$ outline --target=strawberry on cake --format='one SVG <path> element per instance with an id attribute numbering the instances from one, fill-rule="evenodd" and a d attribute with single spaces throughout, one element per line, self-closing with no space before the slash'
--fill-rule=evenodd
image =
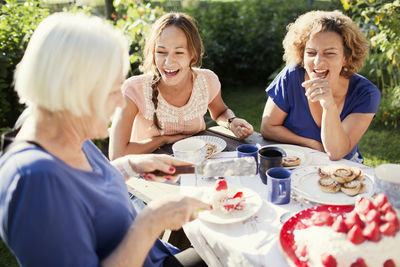
<path id="1" fill-rule="evenodd" d="M 341 266 L 362 267 L 366 266 L 373 267 L 383 266 L 386 267 L 400 266 L 400 226 L 398 216 L 384 194 L 378 194 L 373 201 L 362 197 L 357 200 L 355 204 L 355 208 L 349 213 L 336 216 L 327 211 L 315 212 L 310 219 L 303 221 L 304 225 L 298 229 L 294 230 L 295 249 L 297 257 L 306 265 L 310 267 L 317 266 Z"/>
<path id="2" fill-rule="evenodd" d="M 243 192 L 235 190 L 232 188 L 228 188 L 227 182 L 223 179 L 218 179 L 211 193 L 206 195 L 206 199 L 204 199 L 205 202 L 210 203 L 213 207 L 213 211 L 221 211 L 225 213 L 231 212 L 235 210 L 242 210 L 245 206 L 245 200 L 243 197 Z"/>

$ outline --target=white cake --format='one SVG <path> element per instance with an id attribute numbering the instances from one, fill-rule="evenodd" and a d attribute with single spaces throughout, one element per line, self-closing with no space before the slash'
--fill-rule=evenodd
<path id="1" fill-rule="evenodd" d="M 381 266 L 388 267 L 395 266 L 400 267 L 400 224 L 396 212 L 387 201 L 386 195 L 381 194 L 373 201 L 361 197 L 357 202 L 353 211 L 343 216 L 333 216 L 326 212 L 316 212 L 310 219 L 303 223 L 309 226 L 307 228 L 294 230 L 294 235 L 296 254 L 301 261 L 307 262 L 309 267 L 322 266 L 362 266 L 377 267 Z"/>
<path id="2" fill-rule="evenodd" d="M 223 179 L 218 179 L 216 183 L 215 187 L 208 192 L 203 198 L 203 201 L 212 205 L 214 211 L 221 211 L 225 213 L 231 212 L 235 210 L 242 210 L 245 205 L 245 200 L 243 197 L 243 193 L 232 188 L 228 188 L 226 181 Z"/>

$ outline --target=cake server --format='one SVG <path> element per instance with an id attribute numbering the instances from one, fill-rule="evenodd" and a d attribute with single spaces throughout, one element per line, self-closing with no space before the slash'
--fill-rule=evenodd
<path id="1" fill-rule="evenodd" d="M 211 159 L 204 161 L 200 164 L 193 166 L 174 166 L 176 170 L 174 174 L 185 174 L 196 173 L 196 174 L 208 177 L 221 177 L 242 176 L 246 176 L 255 175 L 257 172 L 257 165 L 254 157 L 243 157 L 241 158 L 231 158 L 215 159 Z M 159 171 L 155 171 L 154 174 L 158 176 L 165 176 L 170 174 Z"/>

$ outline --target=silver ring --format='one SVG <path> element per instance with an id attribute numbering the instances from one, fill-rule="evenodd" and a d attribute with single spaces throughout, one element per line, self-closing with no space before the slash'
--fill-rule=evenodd
<path id="1" fill-rule="evenodd" d="M 319 88 L 319 93 L 321 94 L 325 93 L 324 92 L 323 88 Z"/>

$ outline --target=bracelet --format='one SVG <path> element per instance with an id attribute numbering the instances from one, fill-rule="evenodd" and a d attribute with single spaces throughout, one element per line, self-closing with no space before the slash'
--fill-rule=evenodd
<path id="1" fill-rule="evenodd" d="M 124 161 L 123 162 L 123 169 L 128 176 L 129 177 L 138 177 L 139 175 L 138 173 L 134 171 L 129 161 L 129 159 L 128 159 Z"/>
<path id="2" fill-rule="evenodd" d="M 227 119 L 228 124 L 227 128 L 230 129 L 231 123 L 234 122 L 232 121 L 238 117 L 233 116 L 235 117 L 228 118 L 228 121 Z"/>

